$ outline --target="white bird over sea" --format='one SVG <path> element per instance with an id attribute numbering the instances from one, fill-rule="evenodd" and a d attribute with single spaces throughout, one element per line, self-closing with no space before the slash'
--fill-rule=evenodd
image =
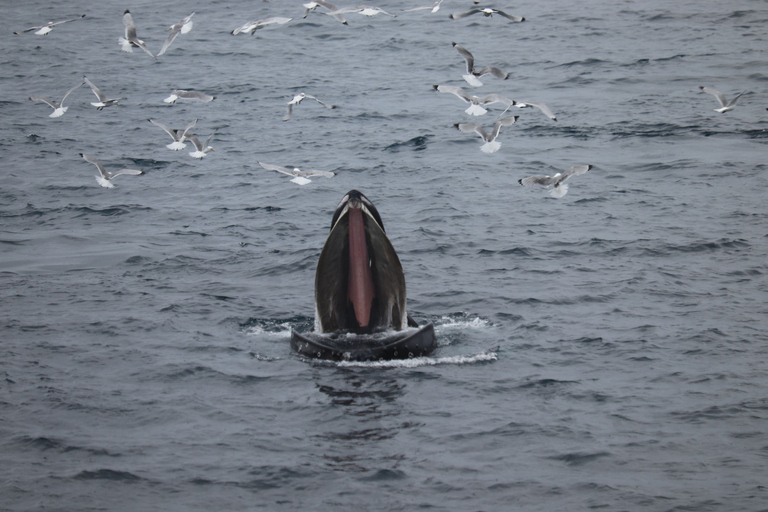
<path id="1" fill-rule="evenodd" d="M 162 129 L 172 137 L 173 142 L 165 146 L 169 149 L 176 151 L 186 148 L 185 142 L 188 131 L 196 125 L 197 119 L 196 119 L 191 122 L 182 130 L 172 129 L 165 125 L 152 119 L 148 119 L 149 122 Z"/>
<path id="2" fill-rule="evenodd" d="M 299 185 L 304 185 L 309 183 L 312 181 L 308 177 L 321 177 L 332 178 L 335 174 L 335 172 L 315 170 L 301 170 L 298 168 L 289 168 L 277 165 L 258 162 L 261 167 L 267 170 L 272 170 L 294 177 L 290 181 Z"/>
<path id="3" fill-rule="evenodd" d="M 82 19 L 87 15 L 84 14 L 79 17 L 55 22 L 49 22 L 45 24 L 38 26 L 33 27 L 23 30 L 14 32 L 14 34 L 19 34 L 34 31 L 36 35 L 46 35 L 53 30 L 54 26 Z"/>
<path id="4" fill-rule="evenodd" d="M 732 99 L 728 101 L 725 97 L 721 92 L 711 88 L 703 86 L 700 86 L 700 90 L 706 93 L 714 95 L 720 105 L 722 107 L 714 110 L 719 113 L 724 113 L 733 110 L 739 97 L 745 93 L 746 91 L 741 92 Z"/>
<path id="5" fill-rule="evenodd" d="M 378 7 L 372 6 L 352 6 L 343 8 L 325 14 L 332 15 L 340 14 L 341 15 L 349 13 L 358 13 L 369 17 L 374 16 L 378 14 L 384 14 L 391 17 L 397 17 L 394 15 L 386 12 L 382 9 Z"/>
<path id="6" fill-rule="evenodd" d="M 431 13 L 435 13 L 439 11 L 441 4 L 444 0 L 437 0 L 432 4 L 427 6 L 423 6 L 409 9 L 405 9 L 404 12 L 411 12 L 420 10 L 424 10 L 431 9 Z"/>
<path id="7" fill-rule="evenodd" d="M 207 103 L 214 100 L 216 96 L 209 95 L 201 92 L 195 91 L 182 90 L 176 89 L 177 90 L 172 90 L 169 96 L 163 100 L 166 103 L 173 104 L 179 99 L 199 100 Z"/>
<path id="8" fill-rule="evenodd" d="M 327 104 L 315 97 L 302 92 L 298 95 L 294 96 L 292 100 L 288 102 L 288 109 L 286 114 L 282 120 L 287 121 L 291 118 L 292 112 L 292 107 L 301 103 L 306 98 L 314 100 L 323 106 L 329 109 L 335 109 L 337 106 Z"/>
<path id="9" fill-rule="evenodd" d="M 274 24 L 281 25 L 290 22 L 293 18 L 277 17 L 271 17 L 260 20 L 248 22 L 230 32 L 233 36 L 242 33 L 249 33 L 254 36 L 256 30 Z"/>
<path id="10" fill-rule="evenodd" d="M 68 109 L 68 107 L 64 107 L 63 104 L 64 100 L 74 91 L 82 86 L 86 82 L 81 82 L 81 83 L 67 91 L 59 102 L 52 101 L 45 97 L 41 96 L 31 96 L 29 99 L 33 101 L 42 101 L 50 106 L 55 110 L 48 116 L 51 118 L 57 118 L 62 116 Z"/>
<path id="11" fill-rule="evenodd" d="M 481 13 L 485 17 L 492 17 L 495 13 L 510 20 L 516 22 L 521 22 L 526 21 L 524 17 L 513 15 L 508 14 L 503 11 L 491 8 L 476 8 L 463 13 L 452 13 L 449 17 L 453 19 L 460 19 L 477 13 Z"/>
<path id="12" fill-rule="evenodd" d="M 123 22 L 125 26 L 125 38 L 121 37 L 117 40 L 124 52 L 132 52 L 134 47 L 139 47 L 154 59 L 156 58 L 147 47 L 144 42 L 138 38 L 135 24 L 131 15 L 130 11 L 126 9 L 123 16 Z"/>
<path id="13" fill-rule="evenodd" d="M 193 143 L 196 149 L 196 151 L 188 153 L 193 157 L 197 159 L 202 159 L 210 152 L 215 150 L 209 144 L 214 134 L 211 134 L 202 145 L 197 136 L 193 135 L 189 135 L 185 138 Z"/>
<path id="14" fill-rule="evenodd" d="M 80 156 L 90 163 L 94 164 L 98 169 L 100 174 L 96 176 L 96 180 L 102 187 L 109 188 L 114 188 L 114 186 L 111 182 L 111 180 L 120 175 L 141 175 L 145 173 L 139 170 L 131 169 L 124 169 L 114 172 L 106 171 L 101 162 L 92 156 L 81 153 L 79 153 Z"/>
<path id="15" fill-rule="evenodd" d="M 109 98 L 88 79 L 84 76 L 83 78 L 84 82 L 89 85 L 93 92 L 99 100 L 99 103 L 91 102 L 91 105 L 97 107 L 97 110 L 102 110 L 103 108 L 115 105 L 119 105 L 119 100 L 128 99 L 123 97 L 119 98 Z"/>
<path id="16" fill-rule="evenodd" d="M 508 126 L 514 124 L 519 116 L 510 116 L 497 120 L 490 134 L 485 131 L 482 126 L 474 123 L 460 123 L 453 125 L 462 132 L 472 133 L 473 132 L 479 135 L 486 143 L 479 148 L 486 153 L 494 153 L 500 148 L 501 144 L 500 142 L 496 141 L 502 126 Z"/>
<path id="17" fill-rule="evenodd" d="M 179 34 L 186 34 L 192 29 L 193 25 L 192 17 L 194 16 L 195 12 L 194 12 L 173 25 L 168 29 L 171 32 L 158 53 L 157 56 L 163 55 L 174 40 Z"/>
<path id="18" fill-rule="evenodd" d="M 438 85 L 434 85 L 433 88 L 442 93 L 451 93 L 470 105 L 465 111 L 468 114 L 475 116 L 483 115 L 488 111 L 483 107 L 495 103 L 502 103 L 508 108 L 516 103 L 515 101 L 497 94 L 490 94 L 480 97 L 469 94 L 461 88 L 456 86 Z"/>
<path id="19" fill-rule="evenodd" d="M 542 103 L 526 101 L 525 102 L 517 101 L 515 106 L 519 108 L 537 108 L 546 116 L 554 121 L 557 121 L 557 119 L 553 112 L 550 110 L 548 106 Z"/>
<path id="20" fill-rule="evenodd" d="M 319 6 L 323 7 L 331 11 L 331 15 L 336 19 L 343 24 L 348 24 L 343 15 L 336 14 L 332 11 L 338 11 L 338 7 L 332 3 L 321 0 L 317 0 L 302 4 L 305 9 L 305 12 L 302 18 L 306 18 L 312 10 L 313 11 Z"/>
<path id="21" fill-rule="evenodd" d="M 568 184 L 564 183 L 570 177 L 584 174 L 592 168 L 592 165 L 576 165 L 561 173 L 557 173 L 553 176 L 541 175 L 535 175 L 517 180 L 522 185 L 528 187 L 540 185 L 549 188 L 553 188 L 550 192 L 551 196 L 557 198 L 563 197 L 568 192 Z"/>
<path id="22" fill-rule="evenodd" d="M 452 44 L 457 51 L 466 60 L 466 74 L 462 77 L 471 85 L 477 87 L 484 85 L 478 78 L 487 74 L 491 74 L 498 78 L 506 80 L 509 75 L 498 68 L 490 66 L 477 70 L 474 66 L 474 59 L 473 54 L 461 46 L 454 42 Z"/>

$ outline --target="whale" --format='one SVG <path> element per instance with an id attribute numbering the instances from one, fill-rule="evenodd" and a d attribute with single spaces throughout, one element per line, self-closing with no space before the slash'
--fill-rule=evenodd
<path id="1" fill-rule="evenodd" d="M 432 323 L 421 326 L 407 313 L 406 282 L 402 266 L 395 250 L 386 234 L 381 216 L 377 208 L 362 192 L 353 189 L 346 193 L 338 204 L 332 217 L 330 231 L 319 257 L 315 277 L 315 317 L 313 330 L 309 333 L 292 332 L 292 346 L 297 352 L 311 357 L 341 360 L 368 360 L 419 357 L 429 354 L 437 345 Z"/>

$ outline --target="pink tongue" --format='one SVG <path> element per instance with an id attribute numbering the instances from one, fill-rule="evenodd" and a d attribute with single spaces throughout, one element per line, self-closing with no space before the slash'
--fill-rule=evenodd
<path id="1" fill-rule="evenodd" d="M 353 305 L 358 324 L 362 327 L 367 327 L 369 323 L 371 306 L 374 297 L 373 282 L 368 257 L 364 224 L 361 209 L 357 208 L 348 210 L 349 220 L 349 273 L 348 296 L 349 300 Z"/>

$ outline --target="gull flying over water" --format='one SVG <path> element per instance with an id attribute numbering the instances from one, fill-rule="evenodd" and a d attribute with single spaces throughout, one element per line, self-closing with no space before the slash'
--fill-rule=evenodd
<path id="1" fill-rule="evenodd" d="M 347 25 L 348 24 L 343 15 L 334 13 L 333 11 L 338 11 L 338 7 L 332 3 L 321 0 L 317 0 L 302 4 L 305 9 L 305 14 L 304 12 L 303 18 L 307 17 L 309 13 L 313 11 L 319 6 L 323 7 L 331 12 L 330 14 L 336 19 L 343 24 Z"/>
<path id="2" fill-rule="evenodd" d="M 148 119 L 149 122 L 162 129 L 172 137 L 173 142 L 165 146 L 169 149 L 176 151 L 180 150 L 186 147 L 185 142 L 188 131 L 196 125 L 197 119 L 196 119 L 191 122 L 182 130 L 172 129 L 165 125 L 152 119 Z"/>
<path id="3" fill-rule="evenodd" d="M 86 82 L 82 82 L 74 87 L 67 91 L 59 102 L 52 101 L 45 97 L 41 96 L 31 96 L 29 99 L 33 101 L 42 101 L 50 106 L 55 110 L 48 116 L 51 118 L 57 118 L 62 116 L 68 109 L 68 107 L 64 107 L 63 104 L 64 100 L 75 90 L 81 87 Z"/>
<path id="4" fill-rule="evenodd" d="M 733 110 L 739 97 L 745 93 L 746 91 L 741 92 L 732 99 L 728 101 L 725 97 L 721 92 L 711 88 L 703 86 L 700 86 L 700 90 L 706 93 L 714 95 L 720 105 L 722 107 L 714 110 L 719 113 L 724 113 Z"/>
<path id="5" fill-rule="evenodd" d="M 271 17 L 260 20 L 248 22 L 230 32 L 233 36 L 242 33 L 249 33 L 254 36 L 256 30 L 271 25 L 276 24 L 281 25 L 290 22 L 293 18 L 277 17 Z"/>
<path id="6" fill-rule="evenodd" d="M 84 82 L 89 85 L 93 92 L 97 97 L 99 99 L 99 103 L 91 102 L 91 105 L 97 107 L 97 110 L 101 110 L 106 107 L 114 105 L 119 105 L 119 100 L 128 99 L 123 97 L 121 98 L 109 98 L 88 79 L 84 76 L 83 78 Z"/>
<path id="7" fill-rule="evenodd" d="M 175 103 L 179 99 L 200 100 L 207 103 L 215 99 L 215 97 L 201 92 L 196 91 L 180 90 L 176 89 L 171 91 L 170 95 L 162 101 L 171 104 Z"/>
<path id="8" fill-rule="evenodd" d="M 46 35 L 53 30 L 54 26 L 82 19 L 87 15 L 84 14 L 79 17 L 60 21 L 53 22 L 49 22 L 45 24 L 14 32 L 14 34 L 19 34 L 34 31 L 36 35 Z"/>
<path id="9" fill-rule="evenodd" d="M 288 109 L 286 114 L 282 120 L 287 121 L 291 118 L 292 112 L 292 107 L 299 104 L 306 98 L 312 99 L 328 109 L 334 109 L 337 107 L 334 105 L 330 105 L 325 103 L 313 96 L 306 94 L 302 92 L 294 97 L 291 101 L 288 102 Z"/>
<path id="10" fill-rule="evenodd" d="M 195 12 L 194 12 L 173 25 L 169 27 L 170 33 L 163 45 L 157 56 L 163 55 L 167 50 L 176 37 L 180 34 L 186 34 L 192 29 L 193 25 L 192 17 L 194 16 Z"/>
<path id="11" fill-rule="evenodd" d="M 487 74 L 491 74 L 498 78 L 506 80 L 509 75 L 496 67 L 489 66 L 478 70 L 474 66 L 474 59 L 473 54 L 461 46 L 454 42 L 452 44 L 457 51 L 466 60 L 466 74 L 462 77 L 471 85 L 477 87 L 484 85 L 478 78 Z"/>
<path id="12" fill-rule="evenodd" d="M 522 185 L 528 187 L 539 185 L 547 188 L 551 188 L 550 195 L 556 198 L 564 197 L 568 190 L 568 184 L 564 183 L 570 177 L 584 174 L 592 168 L 592 165 L 576 165 L 561 173 L 557 173 L 553 176 L 541 175 L 535 175 L 517 180 Z"/>
<path id="13" fill-rule="evenodd" d="M 423 6 L 409 9 L 405 9 L 404 12 L 411 12 L 421 10 L 431 9 L 431 13 L 435 13 L 440 10 L 440 6 L 443 1 L 444 0 L 437 0 L 432 4 L 427 6 Z"/>
<path id="14" fill-rule="evenodd" d="M 497 120 L 490 134 L 486 132 L 482 126 L 474 123 L 460 123 L 453 125 L 462 132 L 472 133 L 473 132 L 479 135 L 486 143 L 479 148 L 486 153 L 494 153 L 500 148 L 501 143 L 496 141 L 502 126 L 508 126 L 515 123 L 519 116 L 510 116 Z"/>
<path id="15" fill-rule="evenodd" d="M 125 26 L 125 37 L 118 38 L 118 43 L 120 44 L 123 51 L 128 52 L 132 52 L 134 47 L 140 48 L 154 59 L 156 58 L 147 47 L 144 42 L 138 38 L 135 24 L 131 15 L 130 11 L 126 9 L 123 16 L 123 22 Z"/>
<path id="16" fill-rule="evenodd" d="M 516 22 L 522 22 L 526 19 L 523 17 L 508 14 L 503 11 L 497 9 L 489 8 L 475 8 L 463 13 L 453 13 L 449 15 L 450 18 L 455 19 L 460 19 L 477 13 L 481 13 L 485 17 L 492 17 L 495 13 L 510 20 Z"/>
<path id="17" fill-rule="evenodd" d="M 201 143 L 198 138 L 194 135 L 189 135 L 185 138 L 191 142 L 192 142 L 196 149 L 196 151 L 189 153 L 191 157 L 198 159 L 202 159 L 210 152 L 215 150 L 209 144 L 214 134 L 212 134 L 206 139 L 205 143 Z"/>
<path id="18" fill-rule="evenodd" d="M 465 111 L 468 115 L 479 116 L 485 114 L 487 111 L 484 106 L 495 103 L 501 103 L 509 107 L 516 104 L 516 102 L 503 96 L 496 94 L 490 94 L 480 97 L 469 94 L 460 87 L 443 85 L 434 85 L 433 88 L 442 93 L 451 93 L 470 105 Z"/>
<path id="19" fill-rule="evenodd" d="M 106 171 L 101 162 L 92 156 L 81 153 L 79 153 L 80 156 L 90 163 L 94 164 L 98 169 L 100 174 L 96 176 L 96 180 L 102 187 L 109 188 L 114 188 L 114 186 L 111 182 L 112 179 L 120 175 L 141 175 L 145 173 L 139 170 L 131 169 L 124 169 L 114 172 Z"/>
<path id="20" fill-rule="evenodd" d="M 322 177 L 331 178 L 336 175 L 334 172 L 315 170 L 301 170 L 298 168 L 289 168 L 277 165 L 258 162 L 261 167 L 267 170 L 272 170 L 294 177 L 290 181 L 299 185 L 304 185 L 309 183 L 312 181 L 308 177 Z"/>
<path id="21" fill-rule="evenodd" d="M 553 112 L 550 110 L 548 106 L 542 103 L 526 101 L 524 102 L 518 101 L 515 106 L 519 108 L 537 108 L 546 116 L 554 121 L 557 121 L 557 119 Z"/>
<path id="22" fill-rule="evenodd" d="M 391 17 L 397 17 L 394 15 L 386 12 L 382 9 L 378 7 L 372 6 L 352 6 L 335 10 L 325 14 L 333 16 L 338 14 L 340 15 L 350 13 L 358 13 L 369 17 L 374 16 L 378 14 L 384 14 Z"/>

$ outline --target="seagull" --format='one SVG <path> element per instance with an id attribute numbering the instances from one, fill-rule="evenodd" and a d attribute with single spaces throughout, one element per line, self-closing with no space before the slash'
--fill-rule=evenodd
<path id="1" fill-rule="evenodd" d="M 68 109 L 68 107 L 64 107 L 63 104 L 64 100 L 75 90 L 81 87 L 85 82 L 81 82 L 81 83 L 67 91 L 59 102 L 52 101 L 45 97 L 39 96 L 31 96 L 29 99 L 33 101 L 42 101 L 50 106 L 55 110 L 48 116 L 51 118 L 57 118 L 62 116 Z"/>
<path id="2" fill-rule="evenodd" d="M 70 19 L 54 22 L 49 22 L 43 25 L 33 27 L 20 31 L 13 32 L 15 34 L 19 34 L 34 31 L 36 35 L 46 35 L 52 31 L 53 27 L 57 25 L 74 21 L 79 20 L 87 16 L 84 14 L 77 18 Z"/>
<path id="3" fill-rule="evenodd" d="M 168 29 L 171 32 L 158 53 L 157 56 L 163 55 L 179 33 L 184 34 L 188 33 L 192 29 L 193 25 L 191 18 L 194 16 L 195 12 L 193 13 L 179 21 L 179 22 L 173 25 Z"/>
<path id="4" fill-rule="evenodd" d="M 314 10 L 319 6 L 323 7 L 327 9 L 332 12 L 338 10 L 338 7 L 332 3 L 321 0 L 317 0 L 302 4 L 305 8 L 305 12 L 302 18 L 306 18 L 310 12 Z M 347 25 L 348 24 L 343 15 L 332 13 L 331 15 L 343 24 Z"/>
<path id="5" fill-rule="evenodd" d="M 470 95 L 460 87 L 443 85 L 434 85 L 433 88 L 438 91 L 444 93 L 451 93 L 470 105 L 465 111 L 468 115 L 479 116 L 484 114 L 488 111 L 483 106 L 495 103 L 502 103 L 509 107 L 516 104 L 516 102 L 498 94 L 491 94 L 481 97 Z"/>
<path id="6" fill-rule="evenodd" d="M 125 37 L 118 38 L 118 43 L 120 44 L 123 51 L 128 52 L 132 52 L 134 47 L 139 47 L 154 59 L 157 59 L 150 51 L 142 40 L 138 39 L 135 25 L 129 10 L 126 9 L 123 16 L 123 22 L 125 26 Z"/>
<path id="7" fill-rule="evenodd" d="M 92 156 L 81 153 L 79 153 L 80 156 L 90 163 L 94 164 L 98 169 L 100 174 L 96 176 L 96 180 L 102 187 L 109 188 L 114 188 L 114 186 L 111 182 L 111 180 L 120 175 L 144 175 L 143 171 L 131 169 L 124 169 L 114 172 L 106 171 L 101 162 Z"/>
<path id="8" fill-rule="evenodd" d="M 474 123 L 460 123 L 453 125 L 462 132 L 472 133 L 473 132 L 478 134 L 485 141 L 484 145 L 480 147 L 481 151 L 488 153 L 494 153 L 500 148 L 501 143 L 497 142 L 496 139 L 502 126 L 508 126 L 515 123 L 519 116 L 510 116 L 497 120 L 490 134 L 485 131 L 482 126 Z"/>
<path id="9" fill-rule="evenodd" d="M 413 8 L 404 10 L 404 12 L 414 12 L 412 11 L 431 9 L 431 13 L 435 13 L 440 10 L 440 6 L 443 1 L 444 0 L 437 0 L 437 1 L 430 5 Z"/>
<path id="10" fill-rule="evenodd" d="M 538 108 L 541 112 L 554 121 L 557 121 L 557 119 L 553 112 L 550 110 L 548 106 L 542 103 L 526 101 L 524 102 L 518 101 L 515 106 L 519 108 Z"/>
<path id="11" fill-rule="evenodd" d="M 248 22 L 232 31 L 231 34 L 236 35 L 240 33 L 246 33 L 250 32 L 253 36 L 256 30 L 272 24 L 285 24 L 291 21 L 293 18 L 275 17 L 271 17 L 260 20 Z"/>
<path id="12" fill-rule="evenodd" d="M 191 141 L 196 148 L 196 151 L 189 153 L 193 158 L 202 159 L 209 153 L 207 152 L 216 151 L 208 144 L 214 135 L 212 133 L 206 140 L 204 144 L 201 144 L 199 140 L 195 135 L 190 135 L 186 138 Z"/>
<path id="13" fill-rule="evenodd" d="M 714 89 L 703 86 L 699 86 L 700 90 L 706 93 L 714 95 L 720 104 L 721 108 L 714 110 L 719 113 L 724 113 L 733 110 L 738 99 L 742 95 L 747 91 L 741 92 L 730 101 L 726 99 L 724 95 L 720 92 Z"/>
<path id="14" fill-rule="evenodd" d="M 314 170 L 309 170 L 303 171 L 298 168 L 288 168 L 277 165 L 269 164 L 258 162 L 261 167 L 267 170 L 273 170 L 294 177 L 290 181 L 299 185 L 304 185 L 309 183 L 312 181 L 308 177 L 322 177 L 331 178 L 336 175 L 334 172 Z"/>
<path id="15" fill-rule="evenodd" d="M 165 125 L 152 119 L 148 119 L 149 122 L 161 128 L 173 138 L 173 142 L 165 146 L 169 149 L 176 151 L 180 150 L 186 147 L 185 141 L 188 131 L 195 126 L 197 119 L 191 122 L 182 130 L 178 130 L 172 129 Z"/>
<path id="16" fill-rule="evenodd" d="M 84 76 L 83 78 L 84 82 L 89 85 L 89 86 L 100 101 L 97 103 L 91 102 L 91 105 L 97 107 L 97 110 L 101 110 L 106 107 L 114 105 L 119 105 L 119 100 L 128 99 L 126 98 L 118 98 L 112 99 L 108 98 L 88 79 Z"/>
<path id="17" fill-rule="evenodd" d="M 207 103 L 215 99 L 215 97 L 201 92 L 195 91 L 180 90 L 176 89 L 171 91 L 170 96 L 162 100 L 167 103 L 173 104 L 179 99 L 183 99 L 200 100 Z"/>
<path id="18" fill-rule="evenodd" d="M 522 185 L 528 187 L 538 185 L 548 188 L 553 187 L 550 193 L 551 196 L 557 198 L 563 197 L 568 192 L 568 185 L 564 183 L 569 177 L 581 175 L 589 171 L 593 165 L 575 165 L 562 173 L 558 173 L 553 176 L 537 175 L 527 177 L 517 180 Z"/>
<path id="19" fill-rule="evenodd" d="M 359 14 L 371 17 L 381 13 L 391 17 L 397 17 L 394 15 L 386 12 L 382 9 L 378 7 L 370 6 L 354 6 L 350 7 L 347 7 L 330 12 L 325 14 L 332 15 L 352 13 L 359 13 Z"/>
<path id="20" fill-rule="evenodd" d="M 298 105 L 306 98 L 312 99 L 316 101 L 323 106 L 329 109 L 334 109 L 337 107 L 334 105 L 329 105 L 325 103 L 313 96 L 306 94 L 302 92 L 294 97 L 291 101 L 288 102 L 288 109 L 286 114 L 282 120 L 287 121 L 291 118 L 293 104 L 294 105 Z"/>
<path id="21" fill-rule="evenodd" d="M 524 17 L 517 16 L 508 14 L 500 10 L 495 9 L 491 8 L 476 8 L 463 13 L 453 13 L 448 16 L 452 19 L 459 19 L 478 13 L 482 13 L 484 17 L 492 17 L 493 14 L 497 14 L 501 16 L 511 20 L 515 22 L 521 22 L 526 21 Z"/>
<path id="22" fill-rule="evenodd" d="M 474 67 L 474 58 L 471 52 L 454 42 L 452 44 L 458 52 L 466 61 L 466 74 L 462 77 L 471 85 L 477 87 L 484 85 L 478 78 L 487 74 L 492 74 L 498 78 L 506 80 L 508 78 L 509 74 L 502 71 L 498 68 L 494 67 L 487 67 L 477 70 Z"/>

